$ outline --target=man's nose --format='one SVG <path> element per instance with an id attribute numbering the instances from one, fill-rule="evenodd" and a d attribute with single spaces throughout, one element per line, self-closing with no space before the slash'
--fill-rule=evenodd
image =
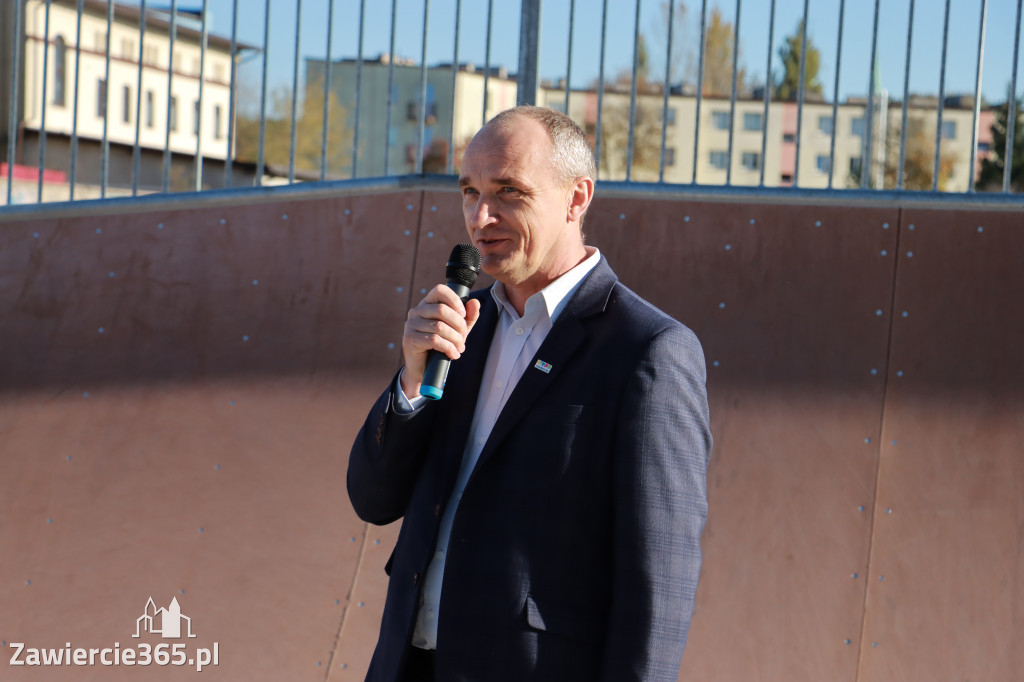
<path id="1" fill-rule="evenodd" d="M 490 203 L 486 198 L 481 196 L 477 201 L 472 210 L 470 217 L 470 226 L 475 229 L 482 228 L 495 223 L 495 216 Z"/>

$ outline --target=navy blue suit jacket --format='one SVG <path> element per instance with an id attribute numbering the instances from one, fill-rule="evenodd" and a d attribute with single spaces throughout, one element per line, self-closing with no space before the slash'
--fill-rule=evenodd
<path id="1" fill-rule="evenodd" d="M 700 538 L 707 511 L 705 476 L 711 445 L 702 348 L 692 332 L 621 285 L 603 257 L 567 304 L 502 410 L 458 505 L 447 554 L 438 624 L 437 658 L 438 680 L 490 682 L 529 680 L 626 682 L 633 680 L 676 681 L 688 630 L 700 568 Z M 423 578 L 435 547 L 439 523 L 455 483 L 498 313 L 486 290 L 479 293 L 483 308 L 461 358 L 452 364 L 443 398 L 409 415 L 396 414 L 390 387 L 376 402 L 354 444 L 348 468 L 348 494 L 359 517 L 377 525 L 405 519 L 388 568 L 390 579 L 380 635 L 367 680 L 389 682 L 399 679 L 415 623 Z M 533 367 L 537 359 L 552 365 L 549 374 Z"/>

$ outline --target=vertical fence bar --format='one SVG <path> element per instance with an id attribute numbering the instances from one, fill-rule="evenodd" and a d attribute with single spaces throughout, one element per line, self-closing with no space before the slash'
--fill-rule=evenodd
<path id="1" fill-rule="evenodd" d="M 43 54 L 42 90 L 41 103 L 41 115 L 38 172 L 37 203 L 42 203 L 43 183 L 43 173 L 45 166 L 46 132 L 47 95 L 48 73 L 49 35 L 51 0 L 46 0 L 44 25 Z"/>
<path id="2" fill-rule="evenodd" d="M 1009 193 L 1011 182 L 1012 161 L 1014 146 L 1015 128 L 1017 114 L 1016 109 L 1016 90 L 1018 70 L 1018 61 L 1020 40 L 1022 7 L 1024 0 L 1018 0 L 1014 37 L 1013 63 L 1010 88 L 1008 95 L 1007 111 L 1006 142 L 1004 156 L 1003 193 Z"/>
<path id="3" fill-rule="evenodd" d="M 101 147 L 101 198 L 105 198 L 109 175 L 109 144 L 108 131 L 109 109 L 110 57 L 111 37 L 115 3 L 109 2 L 107 9 L 107 18 L 105 42 L 104 100 L 103 105 L 103 127 Z"/>
<path id="4" fill-rule="evenodd" d="M 397 0 L 392 0 L 391 19 L 388 77 L 388 87 L 386 107 L 384 174 L 385 176 L 389 175 L 390 165 L 390 137 L 393 99 L 394 61 L 395 57 L 394 53 L 396 29 Z"/>
<path id="5" fill-rule="evenodd" d="M 137 196 L 140 159 L 140 130 L 142 114 L 141 104 L 144 67 L 144 55 L 146 24 L 146 0 L 141 0 L 139 22 L 139 42 L 135 120 L 135 133 L 133 149 L 132 196 Z"/>
<path id="6" fill-rule="evenodd" d="M 320 180 L 324 181 L 326 177 L 328 145 L 328 134 L 330 110 L 330 96 L 332 57 L 333 18 L 334 0 L 329 0 L 328 9 L 328 20 L 326 53 L 323 96 L 322 131 L 320 173 Z"/>
<path id="7" fill-rule="evenodd" d="M 357 173 L 357 167 L 359 134 L 362 72 L 365 4 L 365 0 L 361 0 L 360 5 L 356 73 L 355 117 L 354 121 L 352 155 L 351 168 L 351 178 L 355 180 Z"/>
<path id="8" fill-rule="evenodd" d="M 485 52 L 485 65 L 483 89 L 483 105 L 481 117 L 481 125 L 485 124 L 487 120 L 488 97 L 490 70 L 492 27 L 493 0 L 488 0 L 487 26 Z"/>
<path id="9" fill-rule="evenodd" d="M 522 0 L 521 7 L 519 58 L 517 80 L 517 104 L 535 105 L 538 86 L 539 57 L 540 49 L 540 0 Z"/>
<path id="10" fill-rule="evenodd" d="M 163 193 L 168 193 L 170 189 L 171 160 L 170 139 L 173 122 L 176 126 L 176 121 L 179 109 L 171 106 L 173 98 L 173 76 L 175 67 L 174 62 L 174 49 L 176 40 L 177 24 L 177 0 L 171 0 L 171 11 L 168 62 L 167 109 L 167 117 L 165 129 L 165 139 L 163 161 Z M 108 101 L 109 99 L 109 70 L 108 72 Z M 108 54 L 109 52 L 109 31 L 108 33 Z"/>
<path id="11" fill-rule="evenodd" d="M 427 67 L 426 63 L 427 57 L 428 31 L 429 0 L 424 0 L 424 11 L 422 37 L 419 104 L 417 132 L 417 145 L 415 167 L 415 173 L 422 174 L 423 156 L 423 149 L 425 138 L 425 129 L 427 81 Z"/>
<path id="12" fill-rule="evenodd" d="M 569 115 L 571 84 L 572 62 L 574 24 L 576 0 L 570 0 L 570 6 L 567 57 L 566 79 L 565 88 L 565 113 Z"/>
<path id="13" fill-rule="evenodd" d="M 932 183 L 932 190 L 937 192 L 941 158 L 941 147 L 945 86 L 945 82 L 950 6 L 950 0 L 946 0 L 943 38 L 940 71 L 940 85 L 939 90 L 935 148 Z"/>
<path id="14" fill-rule="evenodd" d="M 877 57 L 877 40 L 879 17 L 879 0 L 875 0 L 873 27 L 869 76 L 868 97 L 865 124 L 865 133 L 861 164 L 861 188 L 869 188 L 869 179 L 872 172 L 872 159 L 874 155 L 874 115 L 875 73 Z M 880 112 L 879 117 L 883 115 L 887 116 L 887 112 Z"/>
<path id="15" fill-rule="evenodd" d="M 459 71 L 458 54 L 460 23 L 461 0 L 456 0 L 455 15 L 454 40 L 451 83 L 451 124 L 449 128 L 448 151 L 446 165 L 446 169 L 449 174 L 453 173 L 454 168 L 455 120 L 455 105 L 456 97 L 457 75 Z"/>
<path id="16" fill-rule="evenodd" d="M 265 158 L 266 107 L 267 69 L 269 58 L 269 41 L 271 0 L 266 0 L 265 9 L 265 20 L 263 46 L 263 62 L 262 67 L 260 121 L 257 170 L 255 182 L 258 187 L 262 184 L 262 178 L 264 174 Z"/>
<path id="17" fill-rule="evenodd" d="M 202 144 L 203 97 L 205 80 L 205 60 L 208 38 L 208 25 L 207 18 L 208 0 L 203 0 L 202 7 L 199 82 L 198 103 L 196 113 L 196 145 L 194 190 L 198 192 L 202 189 L 203 157 Z"/>
<path id="18" fill-rule="evenodd" d="M 664 178 L 668 121 L 669 99 L 671 87 L 671 60 L 674 32 L 674 12 L 675 0 L 668 0 L 668 34 L 666 54 L 665 79 L 663 94 L 662 125 L 660 147 L 659 174 L 659 183 L 664 183 Z"/>
<path id="19" fill-rule="evenodd" d="M 772 86 L 771 73 L 771 66 L 773 47 L 775 12 L 776 0 L 771 0 L 769 24 L 769 32 L 766 62 L 766 81 L 762 122 L 762 140 L 760 160 L 759 186 L 764 186 L 765 176 L 765 163 L 767 148 L 768 125 Z"/>
<path id="20" fill-rule="evenodd" d="M 81 32 L 82 16 L 84 12 L 84 0 L 78 0 L 77 5 L 76 39 L 75 50 L 75 65 L 73 109 L 70 170 L 69 200 L 73 201 L 76 177 L 78 138 L 77 132 L 80 71 L 81 43 Z"/>
<path id="21" fill-rule="evenodd" d="M 607 20 L 607 10 L 608 0 L 603 0 L 599 65 L 595 138 L 595 157 L 598 176 L 600 177 L 601 161 L 602 111 L 604 87 L 604 76 Z"/>
<path id="22" fill-rule="evenodd" d="M 289 159 L 289 169 L 288 180 L 289 184 L 294 183 L 297 136 L 297 102 L 299 86 L 299 70 L 301 27 L 301 12 L 302 0 L 296 0 L 296 17 L 295 44 L 293 62 L 293 69 L 290 136 Z"/>
<path id="23" fill-rule="evenodd" d="M 968 188 L 967 192 L 972 193 L 976 190 L 974 181 L 978 147 L 978 132 L 980 116 L 980 104 L 981 94 L 980 90 L 982 78 L 983 62 L 987 13 L 987 0 L 982 0 L 978 45 L 976 79 L 973 114 L 971 150 L 969 168 Z"/>
<path id="24" fill-rule="evenodd" d="M 807 27 L 809 4 L 808 0 L 804 0 L 801 40 L 801 48 L 799 64 L 797 115 L 797 123 L 795 157 L 793 181 L 793 186 L 798 188 L 799 184 L 800 157 L 802 136 L 802 127 L 805 91 L 805 76 L 806 50 L 808 26 Z"/>
<path id="25" fill-rule="evenodd" d="M 736 23 L 733 35 L 733 62 L 730 103 L 728 143 L 726 178 L 726 186 L 731 186 L 731 173 L 733 162 L 735 119 L 735 113 L 737 90 L 739 37 L 741 14 L 741 0 L 736 0 Z"/>
<path id="26" fill-rule="evenodd" d="M 698 68 L 698 82 L 695 108 L 694 127 L 693 164 L 693 172 L 691 182 L 697 185 L 697 174 L 699 154 L 699 137 L 701 122 L 701 113 L 703 93 L 704 70 L 706 51 L 706 28 L 707 0 L 702 0 Z"/>
<path id="27" fill-rule="evenodd" d="M 237 32 L 238 0 L 233 0 L 232 17 L 232 28 L 230 54 L 229 97 L 227 136 L 227 146 L 223 187 L 228 188 L 233 187 L 233 160 L 235 143 L 234 139 L 235 131 L 235 119 L 236 99 L 235 92 L 237 81 Z"/>
<path id="28" fill-rule="evenodd" d="M 12 200 L 13 180 L 16 153 L 17 128 L 19 116 L 18 94 L 21 54 L 20 46 L 24 43 L 21 37 L 23 18 L 21 10 L 24 5 L 20 2 L 15 2 L 14 13 L 14 22 L 11 42 L 13 54 L 13 74 L 11 80 L 9 103 L 8 155 L 6 204 L 10 205 Z"/>
<path id="29" fill-rule="evenodd" d="M 626 165 L 626 182 L 631 181 L 635 139 L 637 89 L 639 58 L 641 0 L 636 0 L 634 36 L 634 42 L 631 87 L 629 124 Z"/>
<path id="30" fill-rule="evenodd" d="M 910 67 L 911 63 L 913 27 L 915 0 L 910 0 L 909 7 L 907 42 L 907 50 L 905 63 L 904 84 L 901 118 L 901 133 L 900 152 L 897 189 L 902 190 L 904 185 L 907 133 L 907 126 L 909 91 Z"/>
<path id="31" fill-rule="evenodd" d="M 838 132 L 838 110 L 841 56 L 845 6 L 845 0 L 840 0 L 836 55 L 836 62 L 833 95 L 832 120 L 832 131 L 830 143 L 828 189 L 833 189 L 835 165 L 835 149 Z"/>

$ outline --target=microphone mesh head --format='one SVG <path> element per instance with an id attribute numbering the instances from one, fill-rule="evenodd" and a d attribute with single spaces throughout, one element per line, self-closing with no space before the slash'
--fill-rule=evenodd
<path id="1" fill-rule="evenodd" d="M 470 244 L 458 244 L 452 249 L 446 269 L 446 280 L 455 281 L 468 288 L 472 287 L 475 282 L 481 267 L 481 255 L 478 249 Z"/>

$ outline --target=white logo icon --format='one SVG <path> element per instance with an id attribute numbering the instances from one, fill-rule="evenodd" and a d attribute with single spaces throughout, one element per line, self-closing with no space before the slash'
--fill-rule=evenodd
<path id="1" fill-rule="evenodd" d="M 161 608 L 157 609 L 151 596 L 147 602 L 143 616 L 137 618 L 137 628 L 133 638 L 140 638 L 140 631 L 161 634 L 163 639 L 181 639 L 182 621 L 187 621 L 187 637 L 192 638 L 197 636 L 191 632 L 191 619 L 181 614 L 181 609 L 175 596 L 168 608 Z M 155 627 L 159 618 L 159 628 Z"/>

